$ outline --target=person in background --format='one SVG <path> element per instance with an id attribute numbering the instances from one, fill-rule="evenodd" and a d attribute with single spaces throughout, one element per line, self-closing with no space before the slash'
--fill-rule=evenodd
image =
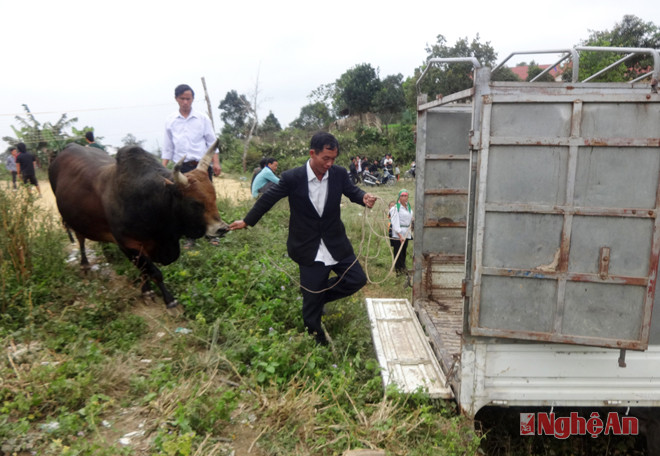
<path id="1" fill-rule="evenodd" d="M 260 160 L 260 161 L 259 165 L 253 169 L 253 172 L 250 185 L 250 188 L 252 188 L 252 184 L 253 184 L 256 177 L 264 168 L 266 165 L 268 158 L 269 157 L 265 157 Z"/>
<path id="2" fill-rule="evenodd" d="M 300 273 L 300 285 L 303 296 L 302 313 L 304 325 L 315 338 L 317 343 L 325 346 L 328 342 L 321 323 L 324 305 L 329 302 L 352 295 L 361 289 L 367 282 L 366 275 L 357 259 L 341 218 L 342 194 L 355 203 L 372 208 L 376 200 L 374 195 L 366 193 L 351 182 L 347 170 L 334 164 L 339 152 L 339 144 L 334 136 L 325 132 L 318 132 L 311 138 L 309 159 L 305 165 L 285 171 L 282 175 L 280 181 L 260 197 L 245 217 L 230 224 L 230 230 L 242 229 L 254 225 L 282 198 L 288 197 L 290 212 L 287 248 L 290 258 L 298 264 Z M 335 273 L 337 277 L 329 278 L 331 272 Z"/>
<path id="3" fill-rule="evenodd" d="M 365 156 L 363 156 L 361 160 L 361 164 L 362 176 L 361 175 L 362 179 L 364 175 L 364 172 L 368 170 L 369 165 L 369 161 L 367 157 Z"/>
<path id="4" fill-rule="evenodd" d="M 11 173 L 13 189 L 16 190 L 17 188 L 17 166 L 16 164 L 17 150 L 15 146 L 11 146 L 9 152 L 10 152 L 7 157 L 6 162 L 6 169 Z"/>
<path id="5" fill-rule="evenodd" d="M 400 248 L 400 252 L 395 264 L 395 270 L 398 275 L 407 275 L 406 261 L 406 257 L 408 242 L 412 238 L 413 218 L 413 211 L 408 201 L 409 195 L 407 189 L 403 189 L 399 192 L 396 204 L 389 211 L 392 229 L 390 242 L 396 256 Z"/>
<path id="6" fill-rule="evenodd" d="M 41 192 L 36 175 L 36 172 L 34 164 L 36 163 L 36 157 L 27 151 L 25 144 L 21 142 L 16 145 L 18 152 L 16 159 L 17 171 L 22 177 L 24 184 L 30 183 L 36 187 L 39 194 L 41 197 Z"/>
<path id="7" fill-rule="evenodd" d="M 383 160 L 382 164 L 384 168 L 388 169 L 388 170 L 392 175 L 393 171 L 393 162 L 392 155 L 390 154 L 386 154 Z"/>
<path id="8" fill-rule="evenodd" d="M 359 182 L 359 173 L 357 168 L 357 164 L 359 164 L 359 161 L 357 157 L 350 157 L 349 172 L 353 183 L 356 184 Z"/>
<path id="9" fill-rule="evenodd" d="M 271 157 L 266 159 L 266 163 L 263 169 L 258 173 L 253 182 L 251 190 L 252 190 L 252 196 L 255 198 L 264 193 L 272 186 L 279 182 L 279 178 L 274 174 L 278 166 L 278 161 Z"/>
<path id="10" fill-rule="evenodd" d="M 194 92 L 191 87 L 185 84 L 181 84 L 175 88 L 175 99 L 179 106 L 179 110 L 169 116 L 166 121 L 164 142 L 162 156 L 162 163 L 165 167 L 171 159 L 176 164 L 180 159 L 186 157 L 180 170 L 183 174 L 196 168 L 199 162 L 216 138 L 210 119 L 203 113 L 192 108 L 194 97 Z M 209 180 L 214 176 L 219 176 L 222 170 L 217 152 L 213 156 L 212 165 L 208 168 Z"/>
<path id="11" fill-rule="evenodd" d="M 95 140 L 94 135 L 92 131 L 88 131 L 85 133 L 85 137 L 89 147 L 94 147 L 99 149 L 105 151 L 105 148 L 101 145 L 95 142 Z"/>

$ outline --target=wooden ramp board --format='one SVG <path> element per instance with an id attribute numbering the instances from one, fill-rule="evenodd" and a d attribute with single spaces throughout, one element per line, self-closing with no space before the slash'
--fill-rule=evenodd
<path id="1" fill-rule="evenodd" d="M 366 298 L 366 304 L 372 328 L 372 335 L 377 356 L 382 369 L 383 385 L 396 384 L 402 392 L 410 393 L 422 387 L 431 397 L 438 398 L 453 398 L 453 394 L 447 383 L 444 375 L 410 303 L 407 299 L 386 299 Z"/>

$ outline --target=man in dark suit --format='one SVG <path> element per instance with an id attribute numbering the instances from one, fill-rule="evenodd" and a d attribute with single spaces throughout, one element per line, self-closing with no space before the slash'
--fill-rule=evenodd
<path id="1" fill-rule="evenodd" d="M 282 198 L 288 197 L 290 210 L 289 231 L 287 246 L 289 257 L 299 265 L 301 289 L 303 296 L 303 321 L 309 333 L 314 335 L 319 344 L 328 344 L 321 323 L 324 304 L 353 294 L 365 285 L 367 278 L 356 257 L 340 217 L 340 206 L 342 195 L 347 196 L 352 202 L 372 208 L 376 200 L 375 196 L 364 192 L 352 183 L 346 170 L 333 164 L 339 153 L 339 145 L 335 137 L 329 133 L 319 132 L 312 137 L 310 148 L 310 158 L 304 166 L 285 171 L 279 182 L 260 197 L 244 219 L 233 222 L 230 226 L 231 230 L 254 226 L 269 209 Z M 330 271 L 335 271 L 336 277 L 329 279 Z"/>

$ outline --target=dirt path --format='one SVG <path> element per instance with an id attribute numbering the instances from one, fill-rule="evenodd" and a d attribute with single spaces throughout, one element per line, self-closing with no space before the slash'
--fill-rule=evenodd
<path id="1" fill-rule="evenodd" d="M 213 181 L 216 189 L 216 193 L 219 198 L 224 198 L 241 201 L 246 200 L 251 198 L 251 193 L 249 187 L 249 182 L 224 175 L 220 177 L 215 177 Z M 39 180 L 42 196 L 36 203 L 45 210 L 52 211 L 57 217 L 58 215 L 55 198 L 49 183 L 47 179 Z"/>

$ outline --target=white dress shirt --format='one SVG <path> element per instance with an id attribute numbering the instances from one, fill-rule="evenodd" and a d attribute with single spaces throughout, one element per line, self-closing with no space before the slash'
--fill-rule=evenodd
<path id="1" fill-rule="evenodd" d="M 311 167 L 309 159 L 306 166 L 307 173 L 309 197 L 319 216 L 323 215 L 323 212 L 327 198 L 327 194 L 329 173 L 327 171 L 319 181 Z M 338 263 L 338 261 L 334 259 L 324 243 L 322 239 L 321 239 L 315 260 L 323 263 L 327 266 L 331 266 Z"/>
<path id="2" fill-rule="evenodd" d="M 187 118 L 182 116 L 178 110 L 166 119 L 164 143 L 162 153 L 162 158 L 176 162 L 186 155 L 186 161 L 198 161 L 202 158 L 216 138 L 210 119 L 203 113 L 192 109 Z"/>

